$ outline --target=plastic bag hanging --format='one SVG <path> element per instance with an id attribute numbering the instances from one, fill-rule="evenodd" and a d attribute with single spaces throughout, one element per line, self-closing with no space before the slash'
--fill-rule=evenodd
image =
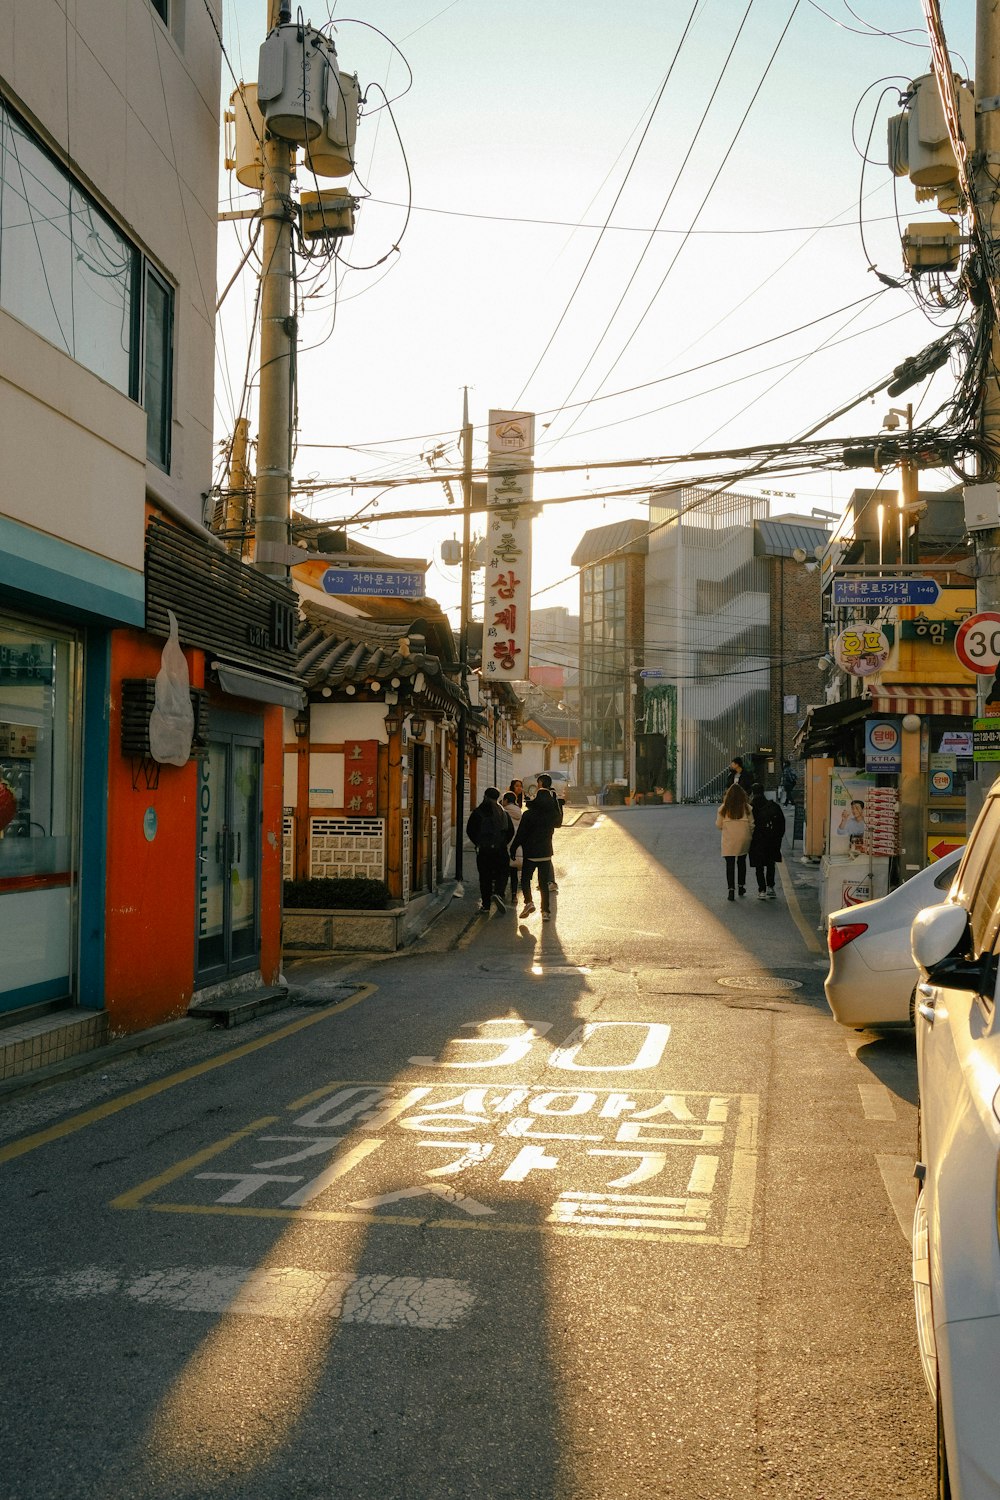
<path id="1" fill-rule="evenodd" d="M 155 681 L 155 705 L 150 715 L 149 732 L 150 755 L 157 763 L 184 766 L 190 758 L 194 727 L 194 713 L 191 699 L 188 666 L 179 643 L 177 618 L 168 610 L 169 636 L 163 649 L 160 668 Z"/>

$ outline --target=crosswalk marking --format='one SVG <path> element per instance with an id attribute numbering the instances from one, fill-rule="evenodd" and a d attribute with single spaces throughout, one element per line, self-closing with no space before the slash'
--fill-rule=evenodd
<path id="1" fill-rule="evenodd" d="M 477 1298 L 470 1283 L 450 1278 L 369 1274 L 360 1276 L 294 1267 L 187 1266 L 165 1267 L 130 1277 L 99 1266 L 87 1266 L 65 1274 L 30 1271 L 7 1278 L 3 1292 L 47 1302 L 77 1301 L 119 1296 L 137 1304 L 185 1312 L 295 1320 L 327 1319 L 389 1327 L 446 1330 L 465 1320 Z"/>

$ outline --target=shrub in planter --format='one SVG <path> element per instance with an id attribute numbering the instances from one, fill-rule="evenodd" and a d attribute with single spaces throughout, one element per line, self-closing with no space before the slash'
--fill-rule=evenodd
<path id="1" fill-rule="evenodd" d="M 390 893 L 385 881 L 356 877 L 330 877 L 284 881 L 284 904 L 287 909 L 320 909 L 385 910 L 390 904 Z"/>

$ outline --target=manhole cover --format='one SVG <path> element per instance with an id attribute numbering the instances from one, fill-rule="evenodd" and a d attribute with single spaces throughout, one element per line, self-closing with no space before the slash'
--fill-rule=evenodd
<path id="1" fill-rule="evenodd" d="M 786 992 L 796 990 L 802 987 L 801 981 L 781 977 L 761 975 L 752 975 L 748 976 L 726 976 L 718 978 L 717 983 L 721 986 L 738 989 L 758 990 L 772 992 Z"/>

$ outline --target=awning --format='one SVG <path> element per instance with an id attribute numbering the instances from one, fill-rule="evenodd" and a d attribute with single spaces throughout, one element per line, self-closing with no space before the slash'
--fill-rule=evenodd
<path id="1" fill-rule="evenodd" d="M 885 714 L 907 714 L 973 717 L 976 711 L 976 689 L 973 685 L 911 684 L 883 684 L 873 689 L 870 701 L 873 711 Z"/>
<path id="2" fill-rule="evenodd" d="M 871 705 L 867 699 L 852 698 L 828 704 L 809 706 L 804 721 L 794 737 L 793 746 L 797 754 L 803 758 L 827 755 L 842 747 L 846 730 L 870 713 Z"/>
<path id="3" fill-rule="evenodd" d="M 296 709 L 302 707 L 306 700 L 304 688 L 290 680 L 281 680 L 213 660 L 212 665 L 223 692 L 234 696 Z"/>

